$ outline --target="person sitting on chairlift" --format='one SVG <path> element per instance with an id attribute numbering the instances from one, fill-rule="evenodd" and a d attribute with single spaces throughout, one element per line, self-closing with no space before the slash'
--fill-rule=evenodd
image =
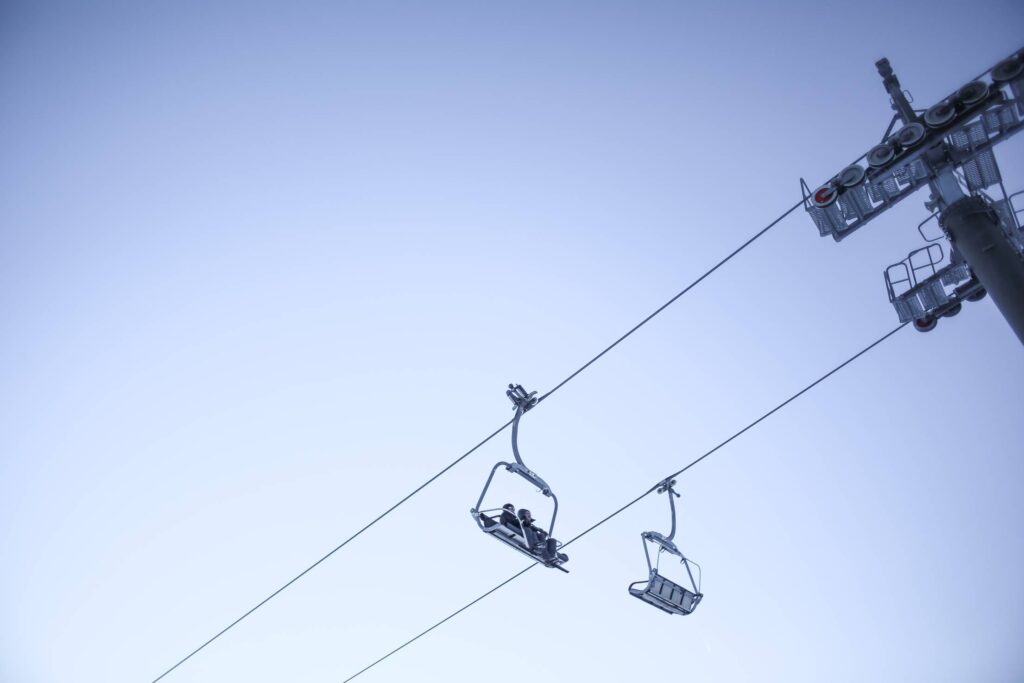
<path id="1" fill-rule="evenodd" d="M 510 503 L 506 503 L 502 508 L 502 510 L 499 521 L 507 527 L 521 530 L 521 526 L 519 520 L 516 515 L 514 506 Z"/>
<path id="2" fill-rule="evenodd" d="M 551 537 L 541 528 L 534 526 L 534 521 L 531 512 L 527 509 L 520 509 L 518 515 L 528 545 L 531 551 L 540 546 L 542 557 L 546 560 L 550 561 L 558 557 L 564 561 L 568 559 L 566 555 L 557 554 L 557 540 Z"/>
<path id="3" fill-rule="evenodd" d="M 518 511 L 518 517 L 525 535 L 530 546 L 532 549 L 539 541 L 543 541 L 547 534 L 543 530 L 538 527 L 534 526 L 534 522 L 531 511 L 525 508 Z"/>

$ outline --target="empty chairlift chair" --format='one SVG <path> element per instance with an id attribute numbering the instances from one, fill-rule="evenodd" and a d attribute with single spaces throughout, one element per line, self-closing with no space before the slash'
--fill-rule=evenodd
<path id="1" fill-rule="evenodd" d="M 675 482 L 666 480 L 658 488 L 658 493 L 668 493 L 672 518 L 671 532 L 667 537 L 657 532 L 649 531 L 641 534 L 649 572 L 647 580 L 635 582 L 629 586 L 629 593 L 635 597 L 668 613 L 684 615 L 692 613 L 703 598 L 700 588 L 700 566 L 685 557 L 673 542 L 676 529 L 676 512 L 673 498 L 680 496 L 673 489 Z M 660 573 L 660 558 L 665 553 L 679 557 L 689 579 L 690 589 L 667 578 Z M 658 546 L 657 555 L 652 564 L 648 543 Z M 697 580 L 695 581 L 691 565 L 697 568 Z"/>
<path id="2" fill-rule="evenodd" d="M 512 447 L 515 463 L 501 461 L 495 464 L 489 475 L 475 507 L 471 509 L 471 514 L 482 531 L 539 563 L 567 572 L 562 566 L 569 558 L 559 551 L 562 544 L 554 538 L 553 534 L 558 508 L 557 498 L 547 483 L 524 464 L 518 449 L 518 429 L 521 415 L 537 404 L 536 392 L 527 393 L 521 385 L 509 385 L 507 395 L 513 403 L 516 411 L 512 428 Z M 535 523 L 529 511 L 521 508 L 517 513 L 514 505 L 506 504 L 501 508 L 483 509 L 483 502 L 495 474 L 500 467 L 511 473 L 518 475 L 538 488 L 543 495 L 552 499 L 553 507 L 549 529 L 545 530 Z"/>

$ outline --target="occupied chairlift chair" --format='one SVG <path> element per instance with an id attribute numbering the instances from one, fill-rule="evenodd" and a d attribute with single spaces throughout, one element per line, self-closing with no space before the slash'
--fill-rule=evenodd
<path id="1" fill-rule="evenodd" d="M 700 588 L 701 567 L 685 557 L 673 542 L 676 529 L 676 512 L 673 498 L 680 495 L 674 491 L 675 480 L 666 480 L 659 485 L 658 493 L 668 493 L 672 518 L 671 533 L 666 537 L 659 533 L 651 531 L 641 533 L 649 572 L 648 580 L 635 582 L 629 586 L 629 594 L 668 613 L 684 615 L 692 613 L 703 598 Z M 692 590 L 686 588 L 666 578 L 659 573 L 660 559 L 663 553 L 679 556 L 681 564 L 686 568 Z M 648 543 L 659 546 L 656 560 L 652 565 Z M 695 582 L 690 564 L 698 569 L 698 578 Z"/>
<path id="2" fill-rule="evenodd" d="M 481 530 L 539 563 L 569 573 L 562 566 L 569 558 L 558 551 L 562 544 L 552 536 L 558 509 L 557 498 L 547 483 L 525 465 L 519 453 L 517 440 L 519 423 L 521 415 L 537 404 L 536 392 L 527 393 L 522 385 L 510 385 L 506 394 L 515 406 L 516 413 L 512 425 L 512 447 L 515 463 L 500 461 L 492 469 L 475 507 L 471 509 L 471 513 Z M 537 526 L 531 519 L 506 513 L 502 508 L 482 509 L 482 505 L 495 473 L 502 466 L 509 472 L 518 475 L 538 488 L 543 495 L 553 500 L 554 507 L 548 532 Z"/>

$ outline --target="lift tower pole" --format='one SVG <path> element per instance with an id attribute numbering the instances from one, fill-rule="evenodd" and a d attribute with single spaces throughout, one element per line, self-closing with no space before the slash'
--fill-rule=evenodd
<path id="1" fill-rule="evenodd" d="M 1007 195 L 993 150 L 998 144 L 1024 128 L 1024 50 L 1020 50 L 922 112 L 914 109 L 887 59 L 875 63 L 896 114 L 881 142 L 863 155 L 867 169 L 855 162 L 812 193 L 801 179 L 805 208 L 823 236 L 830 235 L 838 242 L 926 184 L 932 197 L 924 205 L 932 214 L 917 227 L 927 244 L 884 271 L 889 298 L 903 322 L 912 322 L 919 331 L 933 330 L 939 319 L 959 314 L 963 301 L 978 301 L 988 293 L 1020 341 L 1024 345 L 1024 230 L 1020 218 L 1024 208 L 1016 209 L 1013 200 L 1024 192 Z M 930 239 L 922 229 L 934 217 L 944 234 Z M 985 191 L 999 190 L 994 198 Z M 948 250 L 939 243 L 945 236 Z M 897 121 L 903 125 L 893 133 Z"/>
<path id="2" fill-rule="evenodd" d="M 940 209 L 938 219 L 954 249 L 958 251 L 1016 334 L 1024 345 L 1024 257 L 1005 236 L 1000 219 L 980 197 L 964 195 L 950 165 L 939 171 L 937 178 L 929 183 L 932 193 L 932 200 Z M 875 64 L 892 101 L 892 106 L 904 125 L 914 123 L 918 119 L 907 99 L 887 59 L 883 58 Z"/>

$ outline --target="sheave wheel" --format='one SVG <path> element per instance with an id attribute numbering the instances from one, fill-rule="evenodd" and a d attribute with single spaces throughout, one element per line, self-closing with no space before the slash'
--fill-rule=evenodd
<path id="1" fill-rule="evenodd" d="M 958 302 L 956 304 L 944 313 L 943 312 L 943 317 L 953 317 L 960 313 L 962 309 L 962 303 Z"/>

